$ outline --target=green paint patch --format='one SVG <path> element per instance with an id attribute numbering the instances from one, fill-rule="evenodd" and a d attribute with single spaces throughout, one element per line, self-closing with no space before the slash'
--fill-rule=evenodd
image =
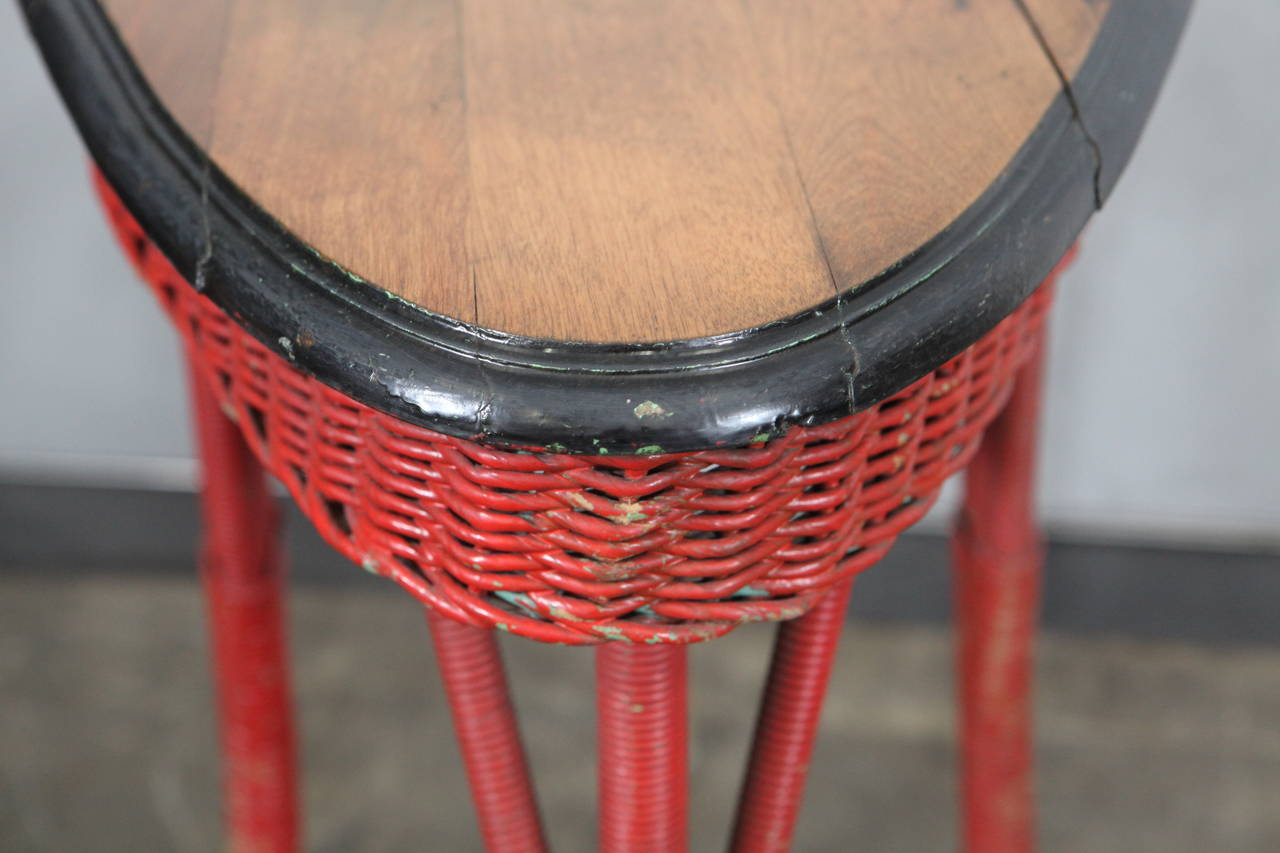
<path id="1" fill-rule="evenodd" d="M 609 516 L 609 518 L 619 524 L 627 524 L 636 523 L 647 520 L 648 516 L 643 513 L 644 512 L 635 512 L 625 513 Z"/>
<path id="2" fill-rule="evenodd" d="M 649 445 L 647 446 L 641 447 L 636 450 L 636 455 L 643 456 L 663 454 L 663 448 L 659 445 Z"/>
<path id="3" fill-rule="evenodd" d="M 523 593 L 504 590 L 495 590 L 494 595 L 511 605 L 518 608 L 535 617 L 539 615 L 536 606 L 527 594 Z"/>

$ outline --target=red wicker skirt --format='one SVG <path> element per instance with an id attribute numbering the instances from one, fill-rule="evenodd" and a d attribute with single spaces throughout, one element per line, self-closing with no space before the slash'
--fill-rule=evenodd
<path id="1" fill-rule="evenodd" d="M 719 636 L 746 622 L 790 619 L 807 612 L 827 589 L 878 561 L 902 531 L 929 510 L 946 478 L 965 467 L 987 425 L 1007 400 L 1014 374 L 1039 345 L 1052 288 L 1045 285 L 975 345 L 882 403 L 824 426 L 798 427 L 740 448 L 635 456 L 591 456 L 492 446 L 414 426 L 354 401 L 308 376 L 267 349 L 183 280 L 99 177 L 97 184 L 122 245 L 174 321 L 197 369 L 205 371 L 227 414 L 237 422 L 265 467 L 280 479 L 329 543 L 370 572 L 389 577 L 439 612 L 475 626 L 494 627 L 548 643 L 589 644 L 608 640 L 684 644 Z"/>

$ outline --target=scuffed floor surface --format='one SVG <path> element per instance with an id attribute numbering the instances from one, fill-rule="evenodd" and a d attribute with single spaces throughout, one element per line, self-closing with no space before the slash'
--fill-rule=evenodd
<path id="1" fill-rule="evenodd" d="M 200 605 L 194 584 L 159 578 L 79 575 L 50 580 L 0 575 L 0 851 L 209 851 L 219 849 L 215 760 Z M 1058 637 L 1041 643 L 1038 708 L 1040 833 L 1046 853 L 1118 851 L 1274 851 L 1280 848 L 1280 653 L 1272 648 L 1207 649 L 1184 645 Z M 408 598 L 371 585 L 302 585 L 292 598 L 293 641 L 304 741 L 308 851 L 468 851 L 479 849 L 421 614 Z M 853 626 L 846 636 L 813 769 L 797 851 L 942 851 L 954 849 L 949 645 L 935 628 Z M 511 641 L 506 648 L 555 850 L 593 849 L 593 711 L 590 652 Z M 770 630 L 755 626 L 694 651 L 693 850 L 722 850 Z"/>

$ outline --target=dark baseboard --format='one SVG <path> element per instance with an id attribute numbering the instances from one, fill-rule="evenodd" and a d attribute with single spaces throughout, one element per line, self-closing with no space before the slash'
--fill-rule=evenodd
<path id="1" fill-rule="evenodd" d="M 1280 554 L 1049 542 L 1042 624 L 1054 631 L 1224 644 L 1253 643 L 1280 644 Z M 192 572 L 198 532 L 197 501 L 191 493 L 50 486 L 0 484 L 0 572 L 64 576 L 92 571 L 176 575 Z M 911 532 L 903 537 L 886 559 L 859 578 L 851 611 L 855 619 L 941 624 L 950 618 L 946 537 Z M 292 578 L 301 583 L 363 584 L 393 592 L 391 584 L 379 584 L 331 550 L 290 504 L 286 524 Z"/>

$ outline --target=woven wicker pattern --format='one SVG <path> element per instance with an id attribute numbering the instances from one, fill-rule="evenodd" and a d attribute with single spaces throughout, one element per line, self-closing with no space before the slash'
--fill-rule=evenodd
<path id="1" fill-rule="evenodd" d="M 228 415 L 237 421 L 264 465 L 281 480 L 330 544 L 371 572 L 391 577 L 425 603 L 456 619 L 550 642 L 585 644 L 609 640 L 684 643 L 718 637 L 744 622 L 791 619 L 803 613 L 832 585 L 868 567 L 885 553 L 899 533 L 927 512 L 944 480 L 967 464 L 984 428 L 1004 404 L 1015 371 L 1040 341 L 1042 319 L 1051 299 L 1047 284 L 975 346 L 886 401 L 829 425 L 792 429 L 781 437 L 736 449 L 638 457 L 592 456 L 504 450 L 422 429 L 361 405 L 300 372 L 257 342 L 184 282 L 101 181 L 98 185 L 120 241 L 178 326 L 194 363 L 212 378 Z"/>

